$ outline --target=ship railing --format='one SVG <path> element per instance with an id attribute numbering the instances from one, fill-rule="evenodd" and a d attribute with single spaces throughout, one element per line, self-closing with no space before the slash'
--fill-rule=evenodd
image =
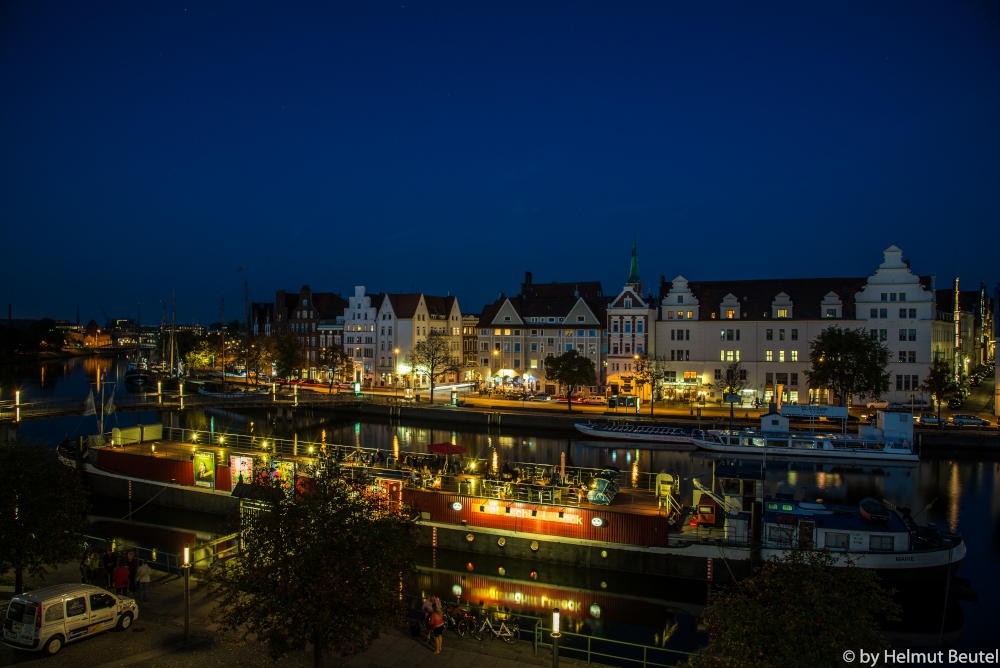
<path id="1" fill-rule="evenodd" d="M 108 545 L 115 551 L 116 556 L 133 552 L 136 559 L 145 559 L 152 570 L 177 575 L 182 572 L 183 556 L 169 551 L 131 544 L 113 537 L 85 535 L 84 537 L 92 550 L 98 550 L 101 555 Z M 216 562 L 238 555 L 241 551 L 242 545 L 239 533 L 234 533 L 192 547 L 190 551 L 191 567 L 194 572 L 206 569 Z"/>

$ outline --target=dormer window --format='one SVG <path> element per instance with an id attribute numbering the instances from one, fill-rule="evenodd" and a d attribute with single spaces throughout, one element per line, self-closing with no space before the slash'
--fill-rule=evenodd
<path id="1" fill-rule="evenodd" d="M 680 294 L 677 298 L 677 303 L 679 304 L 683 304 L 683 296 L 681 295 Z"/>
<path id="2" fill-rule="evenodd" d="M 577 316 L 577 321 L 580 322 L 584 322 L 585 318 L 585 317 L 581 315 L 582 316 Z"/>
<path id="3" fill-rule="evenodd" d="M 632 306 L 632 302 L 631 298 L 625 298 L 624 301 L 624 307 L 627 308 L 631 308 Z"/>
<path id="4" fill-rule="evenodd" d="M 735 315 L 735 311 L 733 309 L 729 309 L 727 310 L 726 311 L 726 319 L 734 319 Z"/>
<path id="5" fill-rule="evenodd" d="M 780 318 L 787 318 L 788 316 L 788 310 L 786 309 L 778 309 L 777 312 L 777 317 Z"/>
<path id="6" fill-rule="evenodd" d="M 511 317 L 509 316 L 505 316 L 504 318 L 504 322 L 509 322 L 511 321 Z"/>

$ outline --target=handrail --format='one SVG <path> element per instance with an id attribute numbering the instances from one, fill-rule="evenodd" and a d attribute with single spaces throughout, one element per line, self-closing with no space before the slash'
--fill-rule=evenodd
<path id="1" fill-rule="evenodd" d="M 116 538 L 87 535 L 83 537 L 92 542 L 96 541 L 111 545 L 116 552 L 134 552 L 137 559 L 146 559 L 151 569 L 172 574 L 181 574 L 182 555 L 154 548 L 150 548 L 124 543 L 117 543 Z M 199 565 L 207 562 L 207 567 L 218 561 L 229 558 L 241 552 L 242 545 L 239 533 L 233 533 L 193 547 L 191 551 L 191 571 L 200 570 Z M 221 545 L 234 541 L 234 544 L 220 549 Z"/>
<path id="2" fill-rule="evenodd" d="M 561 631 L 559 653 L 574 652 L 585 655 L 588 665 L 592 664 L 594 657 L 618 660 L 638 664 L 644 667 L 666 668 L 674 663 L 661 663 L 650 660 L 650 652 L 660 652 L 676 656 L 676 660 L 694 655 L 696 653 L 670 648 L 651 646 L 606 638 L 598 638 L 593 636 Z M 593 646 L 595 642 L 608 644 L 615 648 L 636 648 L 642 650 L 642 658 L 627 656 L 622 653 L 612 653 L 596 651 Z M 543 624 L 537 624 L 534 629 L 534 642 L 536 655 L 538 647 L 552 647 L 551 641 L 545 642 L 546 632 L 551 639 L 551 628 L 545 628 Z M 573 638 L 586 640 L 586 648 L 573 646 L 565 643 L 564 638 L 569 639 Z"/>

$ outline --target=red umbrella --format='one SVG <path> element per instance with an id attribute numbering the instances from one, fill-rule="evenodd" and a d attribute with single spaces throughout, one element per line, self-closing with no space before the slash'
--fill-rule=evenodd
<path id="1" fill-rule="evenodd" d="M 448 455 L 453 454 L 465 454 L 466 450 L 463 446 L 459 446 L 448 443 L 437 443 L 428 445 L 427 448 L 428 452 Z"/>

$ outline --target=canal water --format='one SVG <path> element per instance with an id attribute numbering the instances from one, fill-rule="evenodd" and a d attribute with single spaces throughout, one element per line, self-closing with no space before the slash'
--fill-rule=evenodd
<path id="1" fill-rule="evenodd" d="M 970 580 L 980 602 L 950 601 L 944 617 L 945 582 L 925 582 L 917 590 L 905 592 L 906 610 L 903 621 L 892 626 L 890 634 L 898 648 L 935 648 L 943 626 L 946 643 L 965 652 L 995 648 L 995 615 L 1000 609 L 1000 587 L 996 574 L 1000 568 L 1000 463 L 995 459 L 973 456 L 951 457 L 924 454 L 918 466 L 902 467 L 767 463 L 765 493 L 785 492 L 833 502 L 856 503 L 867 495 L 912 508 L 918 519 L 962 533 L 969 550 L 960 576 Z M 509 607 L 534 615 L 559 606 L 571 631 L 675 649 L 694 649 L 707 641 L 697 619 L 708 594 L 706 584 L 508 560 L 428 549 L 417 552 L 419 573 L 409 587 L 414 597 L 433 592 L 442 597 Z M 711 474 L 711 461 L 698 453 L 648 451 L 643 449 L 594 447 L 590 442 L 542 433 L 462 428 L 451 429 L 415 424 L 327 419 L 301 410 L 293 422 L 266 411 L 240 412 L 210 410 L 168 414 L 156 412 L 110 414 L 106 428 L 161 421 L 186 428 L 209 429 L 317 441 L 325 434 L 327 443 L 379 448 L 385 452 L 424 453 L 430 443 L 450 442 L 465 447 L 469 454 L 488 459 L 496 451 L 499 461 L 557 463 L 564 452 L 568 465 L 654 472 L 671 469 L 683 476 Z M 201 543 L 233 531 L 233 519 L 147 506 L 130 514 L 126 502 L 94 498 L 92 512 L 93 530 L 164 550 L 189 541 Z M 112 358 L 88 358 L 0 368 L 0 401 L 11 399 L 15 388 L 21 391 L 22 401 L 86 395 L 100 372 L 116 393 L 127 391 L 119 379 L 128 363 Z M 92 416 L 24 422 L 19 435 L 53 445 L 65 438 L 96 433 L 96 419 Z"/>

